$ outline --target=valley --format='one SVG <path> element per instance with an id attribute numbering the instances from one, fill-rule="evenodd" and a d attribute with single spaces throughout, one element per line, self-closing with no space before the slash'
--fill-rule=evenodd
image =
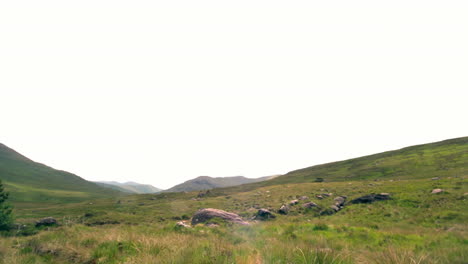
<path id="1" fill-rule="evenodd" d="M 316 166 L 295 171 L 264 181 L 202 191 L 166 192 L 151 194 L 121 194 L 90 198 L 84 194 L 82 201 L 64 200 L 60 203 L 36 203 L 12 199 L 16 221 L 20 225 L 16 231 L 11 231 L 0 239 L 0 263 L 299 263 L 466 263 L 468 248 L 468 138 L 465 137 Z M 191 218 L 201 208 L 214 208 L 236 214 L 249 224 L 241 225 L 218 218 L 211 219 L 204 223 L 192 225 Z M 381 193 L 390 199 L 361 203 L 354 202 L 359 197 Z M 47 227 L 33 227 L 36 220 L 52 216 L 60 224 Z M 273 213 L 274 218 L 264 219 L 257 217 L 261 208 Z M 5 179 L 7 190 L 18 183 L 10 183 Z M 287 212 L 278 211 L 283 205 L 288 208 Z M 338 210 L 332 209 L 341 200 Z"/>

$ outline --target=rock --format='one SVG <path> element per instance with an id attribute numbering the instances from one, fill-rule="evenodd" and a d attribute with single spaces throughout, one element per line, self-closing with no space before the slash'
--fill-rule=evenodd
<path id="1" fill-rule="evenodd" d="M 338 206 L 339 207 L 344 206 L 344 204 L 346 200 L 346 196 L 339 196 L 334 199 L 335 203 L 334 205 Z"/>
<path id="2" fill-rule="evenodd" d="M 205 223 L 214 218 L 219 218 L 232 223 L 244 225 L 249 225 L 249 223 L 243 220 L 239 215 L 221 210 L 217 209 L 207 208 L 206 209 L 202 209 L 196 212 L 192 218 L 192 222 L 191 222 L 193 226 L 200 223 Z"/>
<path id="3" fill-rule="evenodd" d="M 210 193 L 210 190 L 208 190 L 204 192 L 202 191 L 200 191 L 197 196 L 197 198 L 202 198 L 206 196 L 210 195 L 211 191 Z"/>
<path id="4" fill-rule="evenodd" d="M 186 221 L 180 221 L 176 223 L 176 227 L 183 228 L 191 228 L 191 226 L 186 223 L 184 222 Z"/>
<path id="5" fill-rule="evenodd" d="M 58 224 L 57 220 L 51 217 L 47 217 L 42 219 L 38 221 L 37 220 L 35 225 L 36 227 L 45 226 L 49 226 L 58 225 Z"/>
<path id="6" fill-rule="evenodd" d="M 329 207 L 334 210 L 336 212 L 338 212 L 341 208 L 335 205 L 333 205 Z"/>
<path id="7" fill-rule="evenodd" d="M 444 190 L 442 189 L 436 188 L 438 189 L 433 189 L 431 193 L 434 194 L 438 194 L 444 192 Z"/>
<path id="8" fill-rule="evenodd" d="M 372 203 L 376 201 L 390 200 L 391 198 L 389 193 L 381 193 L 379 194 L 371 194 L 360 197 L 351 201 L 352 204 L 367 203 Z"/>
<path id="9" fill-rule="evenodd" d="M 206 223 L 206 227 L 214 228 L 219 227 L 219 224 L 212 223 L 208 223 L 207 225 Z"/>
<path id="10" fill-rule="evenodd" d="M 332 196 L 332 193 L 323 193 L 322 196 L 324 197 L 328 197 Z"/>
<path id="11" fill-rule="evenodd" d="M 267 209 L 261 208 L 263 209 L 259 209 L 256 216 L 253 218 L 256 220 L 264 220 L 273 219 L 277 217 L 273 214 Z"/>
<path id="12" fill-rule="evenodd" d="M 320 199 L 320 200 L 324 198 L 322 195 L 316 195 L 316 198 Z"/>
<path id="13" fill-rule="evenodd" d="M 437 177 L 434 177 L 430 180 L 439 180 L 441 178 Z"/>
<path id="14" fill-rule="evenodd" d="M 289 207 L 286 205 L 282 205 L 278 211 L 278 213 L 285 215 L 289 213 Z"/>
<path id="15" fill-rule="evenodd" d="M 303 204 L 303 207 L 307 209 L 314 208 L 312 207 L 317 207 L 319 206 L 315 203 L 313 202 L 310 202 Z"/>
<path id="16" fill-rule="evenodd" d="M 307 200 L 310 198 L 307 196 L 302 196 L 297 199 L 301 200 Z"/>
<path id="17" fill-rule="evenodd" d="M 297 205 L 299 202 L 297 199 L 295 200 L 293 200 L 289 202 L 289 205 L 294 206 L 292 205 Z"/>

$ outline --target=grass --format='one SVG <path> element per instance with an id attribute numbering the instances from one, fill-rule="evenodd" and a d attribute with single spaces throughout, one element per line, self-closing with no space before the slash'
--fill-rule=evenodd
<path id="1" fill-rule="evenodd" d="M 0 239 L 0 263 L 10 264 L 23 263 L 247 263 L 301 263 L 314 264 L 319 263 L 432 264 L 439 263 L 468 264 L 468 175 L 466 138 L 446 142 L 413 147 L 377 155 L 304 169 L 290 174 L 290 182 L 286 176 L 266 182 L 213 190 L 202 198 L 197 198 L 198 192 L 149 194 L 97 199 L 75 203 L 43 203 L 15 202 L 15 214 L 19 223 L 28 224 L 39 218 L 50 216 L 56 217 L 62 225 L 57 227 L 28 230 L 28 236 L 5 236 Z M 273 220 L 262 222 L 254 222 L 249 226 L 240 226 L 217 222 L 221 225 L 213 228 L 199 225 L 189 229 L 176 227 L 175 222 L 188 218 L 200 208 L 217 208 L 237 213 L 245 219 L 251 219 L 259 208 L 267 208 L 276 211 L 281 205 L 302 196 L 311 198 L 291 207 L 288 215 L 279 215 Z M 324 215 L 320 213 L 331 205 L 335 196 L 346 195 L 349 201 L 364 195 L 383 192 L 391 194 L 392 199 L 368 204 L 348 204 L 336 214 Z M 301 205 L 309 201 L 319 204 L 319 208 L 305 209 Z M 332 197 L 317 200 L 316 195 L 332 192 Z M 438 194 L 430 194 L 436 187 L 445 191 Z M 379 171 L 379 176 L 370 176 L 366 172 Z M 317 175 L 323 175 L 324 182 L 316 182 Z M 355 175 L 344 180 L 340 175 Z M 365 169 L 371 167 L 380 168 L 373 170 Z"/>
<path id="2" fill-rule="evenodd" d="M 466 263 L 468 248 L 467 226 L 468 214 L 465 209 L 468 205 L 466 193 L 468 181 L 465 177 L 450 177 L 435 181 L 430 179 L 307 183 L 270 186 L 248 191 L 204 198 L 198 201 L 192 200 L 199 192 L 188 193 L 128 196 L 124 199 L 101 199 L 90 203 L 70 204 L 66 207 L 54 206 L 46 208 L 15 210 L 20 222 L 26 223 L 40 217 L 51 216 L 58 217 L 63 226 L 42 231 L 35 235 L 26 237 L 7 237 L 0 240 L 0 252 L 4 263 L 323 263 Z M 300 204 L 292 207 L 289 216 L 278 215 L 275 220 L 255 223 L 250 226 L 223 225 L 215 228 L 200 226 L 190 229 L 176 229 L 174 223 L 201 208 L 208 207 L 219 208 L 238 213 L 248 220 L 255 214 L 253 207 L 264 207 L 274 209 L 296 197 L 306 195 L 323 208 L 331 204 L 335 195 L 348 195 L 348 200 L 373 192 L 389 192 L 394 196 L 392 200 L 366 204 L 349 204 L 337 214 L 321 217 L 316 210 L 303 210 Z M 316 193 L 332 192 L 334 196 L 321 200 L 313 198 Z M 429 194 L 434 187 L 445 189 L 444 193 L 436 195 Z"/>

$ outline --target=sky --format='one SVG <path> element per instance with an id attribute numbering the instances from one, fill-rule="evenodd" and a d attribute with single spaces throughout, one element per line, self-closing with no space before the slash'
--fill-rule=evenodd
<path id="1" fill-rule="evenodd" d="M 194 1 L 45 0 L 41 1 L 0 1 L 0 142 L 36 161 L 74 173 L 88 180 L 137 181 L 165 189 L 200 175 L 257 177 L 279 174 L 305 167 L 425 143 L 468 135 L 468 0 L 324 1 L 243 1 L 202 0 Z"/>

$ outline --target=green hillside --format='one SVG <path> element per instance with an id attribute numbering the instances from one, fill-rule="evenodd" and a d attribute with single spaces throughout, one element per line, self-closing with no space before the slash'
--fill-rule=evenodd
<path id="1" fill-rule="evenodd" d="M 244 185 L 239 187 L 232 187 L 232 191 L 252 189 L 264 186 L 292 183 L 316 182 L 319 177 L 326 182 L 344 181 L 367 180 L 400 179 L 416 179 L 436 177 L 459 176 L 464 176 L 468 175 L 468 137 L 462 137 L 438 142 L 413 146 L 397 150 L 341 161 L 308 167 L 290 172 L 286 174 L 267 181 Z"/>
<path id="2" fill-rule="evenodd" d="M 56 170 L 43 164 L 35 162 L 18 153 L 12 149 L 0 143 L 0 179 L 4 182 L 6 187 L 10 193 L 10 199 L 14 202 L 51 203 L 76 202 L 91 199 L 109 197 L 121 194 L 120 192 L 101 187 L 78 176 L 65 171 Z"/>

